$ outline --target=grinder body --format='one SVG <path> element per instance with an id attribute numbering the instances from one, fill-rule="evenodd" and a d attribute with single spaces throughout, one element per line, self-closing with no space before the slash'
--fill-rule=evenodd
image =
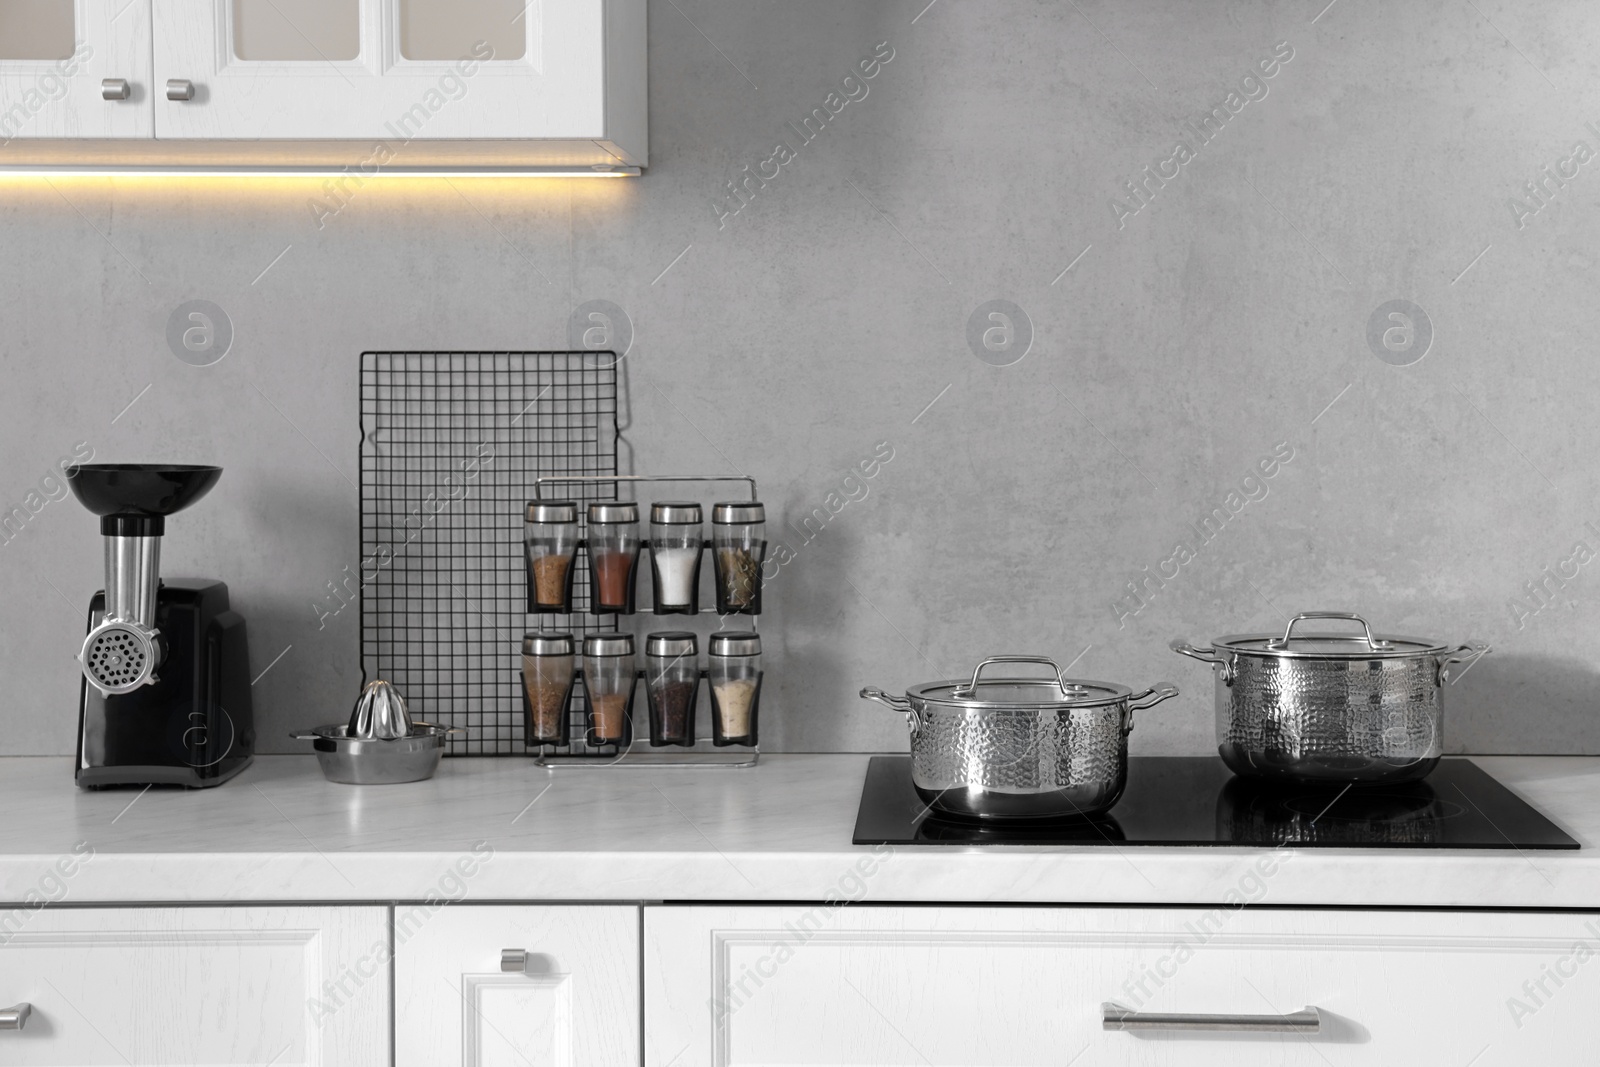
<path id="1" fill-rule="evenodd" d="M 243 770 L 252 760 L 255 738 L 245 620 L 230 608 L 227 586 L 223 582 L 203 579 L 160 580 L 154 599 L 154 629 L 159 632 L 162 655 L 153 680 L 127 692 L 107 694 L 84 678 L 81 683 L 79 739 L 75 775 L 80 788 L 156 784 L 206 787 L 220 784 Z M 88 633 L 101 629 L 105 621 L 105 592 L 93 596 L 88 617 Z"/>

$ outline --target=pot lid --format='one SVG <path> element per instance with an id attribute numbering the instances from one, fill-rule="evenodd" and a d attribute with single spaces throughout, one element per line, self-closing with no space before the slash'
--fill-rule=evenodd
<path id="1" fill-rule="evenodd" d="M 1095 707 L 1127 700 L 1133 694 L 1129 688 L 1112 683 L 1064 678 L 1061 667 L 1048 657 L 1024 656 L 999 656 L 985 659 L 974 670 L 971 678 L 932 682 L 907 690 L 908 699 L 955 706 L 969 710 L 1046 710 L 1065 707 Z M 997 663 L 1026 663 L 1047 666 L 1054 670 L 1055 678 L 982 678 L 984 668 Z"/>
<path id="2" fill-rule="evenodd" d="M 1212 646 L 1245 654 L 1289 658 L 1346 659 L 1406 658 L 1444 653 L 1455 647 L 1435 640 L 1395 635 L 1374 635 L 1365 619 L 1353 613 L 1309 612 L 1294 616 L 1282 634 L 1229 635 L 1215 640 Z M 1296 632 L 1296 627 L 1306 620 L 1339 620 L 1359 623 L 1363 632 L 1347 634 Z"/>
<path id="3" fill-rule="evenodd" d="M 907 690 L 907 698 L 971 710 L 1048 710 L 1054 708 L 1091 708 L 1117 703 L 1130 697 L 1133 692 L 1127 687 L 1106 682 L 1075 679 L 1039 679 L 994 678 L 980 681 L 974 689 L 969 678 L 931 682 Z"/>

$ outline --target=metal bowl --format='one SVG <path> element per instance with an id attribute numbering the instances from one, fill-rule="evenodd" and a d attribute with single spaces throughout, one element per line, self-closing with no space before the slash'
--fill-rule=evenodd
<path id="1" fill-rule="evenodd" d="M 294 739 L 311 741 L 322 771 L 329 781 L 355 785 L 397 784 L 428 779 L 436 772 L 448 735 L 466 733 L 461 728 L 450 728 L 413 720 L 410 733 L 405 737 L 389 739 L 364 739 L 349 737 L 347 724 L 323 726 L 311 732 L 291 734 Z"/>

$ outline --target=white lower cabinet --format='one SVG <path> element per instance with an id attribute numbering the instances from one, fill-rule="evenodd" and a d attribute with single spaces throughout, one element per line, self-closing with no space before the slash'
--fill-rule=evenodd
<path id="1" fill-rule="evenodd" d="M 645 909 L 645 1063 L 651 1067 L 794 1065 L 1096 1065 L 1274 1067 L 1423 1064 L 1460 1066 L 1592 1064 L 1600 1055 L 1600 924 L 1593 915 L 1366 911 L 818 906 L 814 907 L 657 906 Z M 1308 1006 L 1321 1016 L 1317 1033 L 1202 1031 L 1193 1015 L 1249 1016 L 1249 1025 L 1283 1025 Z M 1111 1032 L 1102 1027 L 1107 1002 L 1143 1013 L 1164 1013 L 1173 1029 Z"/>
<path id="2" fill-rule="evenodd" d="M 6 911 L 0 926 L 0 1009 L 26 1004 L 30 1010 L 20 1030 L 0 1030 L 0 1064 L 44 1067 L 101 1067 L 105 1065 L 252 1065 L 256 1067 L 385 1067 L 390 1063 L 387 907 L 296 907 L 47 909 Z"/>
<path id="3" fill-rule="evenodd" d="M 640 975 L 639 908 L 632 906 L 503 906 L 462 904 L 441 908 L 399 905 L 395 909 L 395 1066 L 403 1067 L 637 1067 L 640 1059 Z"/>

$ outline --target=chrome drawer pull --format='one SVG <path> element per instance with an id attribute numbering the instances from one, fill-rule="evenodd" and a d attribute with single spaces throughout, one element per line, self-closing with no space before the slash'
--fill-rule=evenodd
<path id="1" fill-rule="evenodd" d="M 526 974 L 529 961 L 529 954 L 525 949 L 515 948 L 502 949 L 501 958 L 501 971 L 505 973 L 521 973 Z"/>
<path id="2" fill-rule="evenodd" d="M 1102 1004 L 1104 1031 L 1141 1031 L 1145 1030 L 1279 1032 L 1308 1034 L 1320 1032 L 1321 1021 L 1319 1009 L 1311 1005 L 1299 1011 L 1281 1015 L 1201 1014 L 1138 1012 L 1115 1003 L 1107 1002 Z"/>
<path id="3" fill-rule="evenodd" d="M 0 1010 L 0 1030 L 22 1030 L 31 1013 L 31 1005 L 27 1003 L 22 1003 L 7 1009 Z"/>

